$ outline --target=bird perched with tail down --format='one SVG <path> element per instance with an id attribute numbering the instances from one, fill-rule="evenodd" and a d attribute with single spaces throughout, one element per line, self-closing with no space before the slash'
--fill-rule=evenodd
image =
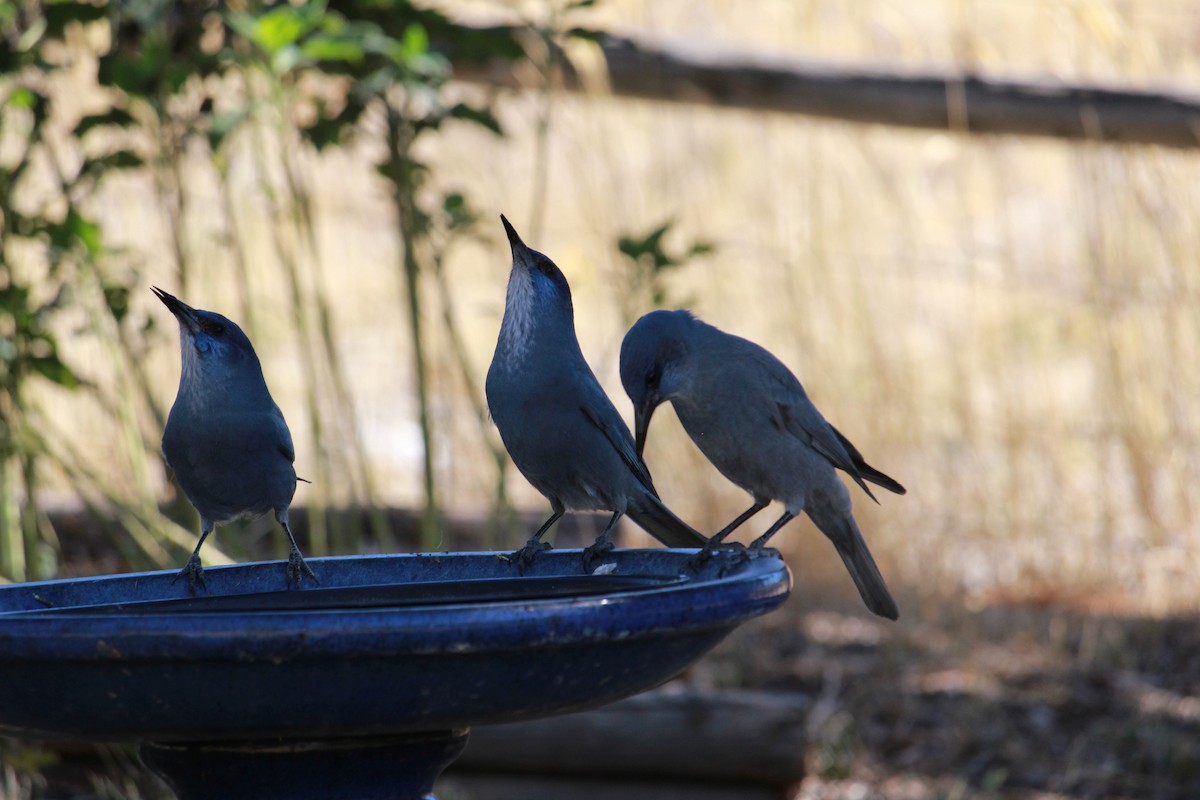
<path id="1" fill-rule="evenodd" d="M 509 558 L 522 567 L 548 546 L 540 538 L 567 511 L 604 510 L 613 512 L 601 536 L 584 552 L 585 566 L 613 547 L 610 536 L 617 521 L 625 514 L 669 547 L 697 548 L 705 545 L 706 539 L 664 507 L 637 452 L 632 435 L 585 360 L 576 337 L 570 288 L 563 273 L 548 257 L 527 247 L 509 222 L 501 216 L 513 254 L 504 314 L 485 386 L 489 412 L 514 463 L 535 488 L 551 502 L 552 514 L 523 547 Z"/>
<path id="2" fill-rule="evenodd" d="M 792 372 L 766 349 L 702 322 L 685 310 L 651 312 L 637 321 L 623 340 L 620 358 L 621 381 L 635 408 L 636 453 L 641 457 L 650 420 L 658 405 L 670 400 L 683 427 L 702 452 L 724 476 L 753 495 L 753 505 L 711 538 L 703 553 L 709 553 L 735 529 L 775 499 L 785 504 L 785 513 L 749 547 L 751 556 L 761 551 L 769 538 L 803 510 L 834 544 L 866 605 L 875 615 L 898 619 L 898 610 L 852 516 L 850 494 L 834 470 L 843 469 L 874 500 L 865 480 L 901 495 L 907 491 L 898 482 L 867 464 L 857 449 L 819 413 Z"/>
<path id="3" fill-rule="evenodd" d="M 287 585 L 299 587 L 304 576 L 316 577 L 304 560 L 288 525 L 288 510 L 297 484 L 293 443 L 283 415 L 269 393 L 258 358 L 248 338 L 236 324 L 218 313 L 193 308 L 156 286 L 151 289 L 175 316 L 180 328 L 182 363 L 180 384 L 164 430 L 162 451 L 182 490 L 201 516 L 200 540 L 179 575 L 186 579 L 192 592 L 204 579 L 198 552 L 217 523 L 273 511 L 289 540 L 290 552 L 286 572 Z"/>

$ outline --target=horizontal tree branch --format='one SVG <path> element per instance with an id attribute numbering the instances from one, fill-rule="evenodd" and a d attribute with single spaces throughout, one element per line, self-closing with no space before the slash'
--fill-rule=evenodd
<path id="1" fill-rule="evenodd" d="M 1104 87 L 996 80 L 973 75 L 899 74 L 777 58 L 709 55 L 681 46 L 649 46 L 625 37 L 604 34 L 597 39 L 608 74 L 601 76 L 612 94 L 627 97 L 806 115 L 854 122 L 975 133 L 1031 135 L 1110 143 L 1147 144 L 1192 149 L 1200 144 L 1200 94 L 1132 91 Z M 464 80 L 517 88 L 530 88 L 530 76 L 514 72 L 511 65 L 496 62 L 488 64 L 456 64 L 456 77 Z M 578 92 L 593 87 L 597 82 L 562 58 L 561 88 Z"/>

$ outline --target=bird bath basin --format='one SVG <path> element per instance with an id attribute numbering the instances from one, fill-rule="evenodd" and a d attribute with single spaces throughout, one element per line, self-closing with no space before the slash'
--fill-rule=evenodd
<path id="1" fill-rule="evenodd" d="M 205 569 L 206 590 L 193 597 L 171 571 L 0 586 L 0 731 L 17 736 L 141 742 L 142 757 L 182 798 L 316 798 L 409 800 L 429 797 L 435 778 L 465 747 L 469 726 L 520 720 L 596 707 L 659 685 L 698 659 L 737 625 L 780 606 L 790 590 L 790 574 L 781 560 L 766 557 L 739 563 L 722 551 L 694 572 L 682 569 L 692 550 L 615 550 L 604 559 L 616 569 L 600 576 L 586 574 L 579 550 L 547 551 L 520 575 L 491 552 L 323 558 L 309 560 L 322 583 L 300 591 L 284 591 L 283 563 L 263 562 Z"/>

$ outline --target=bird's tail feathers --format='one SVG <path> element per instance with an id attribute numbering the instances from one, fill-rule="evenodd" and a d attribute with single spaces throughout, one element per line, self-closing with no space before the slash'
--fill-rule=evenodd
<path id="1" fill-rule="evenodd" d="M 856 586 L 864 603 L 873 614 L 893 620 L 898 619 L 899 611 L 856 523 L 850 515 L 832 511 L 814 514 L 810 511 L 810 516 L 819 529 L 831 540 Z"/>
<path id="2" fill-rule="evenodd" d="M 669 547 L 686 548 L 701 548 L 707 543 L 707 538 L 683 521 L 672 512 L 655 496 L 648 492 L 627 508 L 626 513 L 632 520 L 658 540 Z"/>

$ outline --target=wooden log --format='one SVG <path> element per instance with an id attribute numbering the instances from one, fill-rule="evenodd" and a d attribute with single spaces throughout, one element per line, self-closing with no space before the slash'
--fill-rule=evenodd
<path id="1" fill-rule="evenodd" d="M 592 711 L 520 723 L 474 727 L 466 750 L 454 766 L 455 770 L 558 775 L 726 781 L 783 786 L 803 778 L 806 718 L 812 702 L 804 695 L 756 691 L 682 691 L 660 690 L 633 697 Z"/>
<path id="2" fill-rule="evenodd" d="M 598 40 L 607 73 L 604 78 L 613 95 L 647 99 L 796 114 L 866 123 L 976 133 L 1031 135 L 1111 143 L 1149 144 L 1192 149 L 1200 144 L 1200 95 L 1191 92 L 1139 91 L 1109 87 L 995 79 L 971 74 L 908 74 L 765 56 L 718 55 L 685 45 L 650 46 L 622 36 L 604 35 Z M 518 88 L 530 88 L 528 71 L 517 74 L 508 63 L 455 64 L 456 78 Z M 562 59 L 561 87 L 578 92 L 597 83 L 573 68 L 569 60 Z"/>

